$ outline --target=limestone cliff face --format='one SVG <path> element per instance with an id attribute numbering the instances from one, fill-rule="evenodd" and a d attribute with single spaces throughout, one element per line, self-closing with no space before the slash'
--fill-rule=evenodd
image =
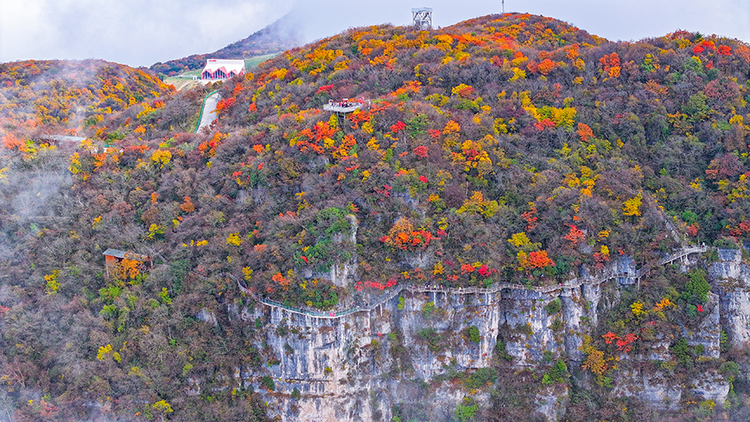
<path id="1" fill-rule="evenodd" d="M 708 268 L 713 290 L 719 295 L 721 307 L 721 324 L 726 332 L 729 341 L 734 345 L 746 345 L 750 337 L 750 266 L 742 263 L 742 251 L 731 249 L 718 249 L 718 261 L 710 264 Z"/>
<path id="2" fill-rule="evenodd" d="M 440 380 L 448 372 L 487 368 L 498 358 L 497 343 L 502 340 L 506 352 L 518 367 L 536 367 L 546 360 L 562 357 L 575 364 L 584 361 L 582 347 L 584 336 L 593 333 L 603 312 L 617 303 L 621 289 L 638 288 L 633 285 L 624 286 L 611 281 L 574 285 L 570 283 L 540 291 L 525 289 L 503 289 L 493 293 L 475 293 L 457 290 L 424 292 L 404 290 L 374 309 L 338 316 L 315 317 L 280 308 L 258 304 L 251 309 L 233 311 L 243 323 L 255 323 L 263 332 L 264 348 L 262 353 L 268 364 L 261 368 L 241 368 L 237 383 L 264 392 L 272 413 L 284 421 L 350 421 L 391 420 L 393 408 L 405 403 L 420 402 L 429 420 L 453 420 L 455 408 L 467 394 Z M 720 251 L 719 260 L 708 267 L 713 292 L 705 306 L 707 314 L 698 327 L 682 328 L 682 335 L 690 346 L 703 345 L 703 358 L 719 358 L 722 328 L 736 345 L 746 342 L 750 336 L 750 272 L 739 251 Z M 675 409 L 686 397 L 701 397 L 723 403 L 731 386 L 719 373 L 703 374 L 691 384 L 681 385 L 658 373 L 622 371 L 615 377 L 612 395 L 633 396 L 662 409 Z M 567 401 L 567 387 L 559 387 L 537 397 L 537 410 L 551 420 L 557 420 L 564 414 Z M 671 339 L 651 339 L 649 351 L 641 355 L 622 358 L 649 361 L 668 361 Z M 271 377 L 276 389 L 272 393 L 259 387 L 261 377 Z M 486 404 L 489 398 L 485 392 L 473 396 L 475 403 Z"/>
<path id="3" fill-rule="evenodd" d="M 666 373 L 659 371 L 648 371 L 637 369 L 615 373 L 613 395 L 620 397 L 635 397 L 660 410 L 677 410 L 682 400 L 700 397 L 704 400 L 712 400 L 716 403 L 724 404 L 731 386 L 720 373 L 714 371 L 703 373 L 689 384 L 685 384 Z M 721 337 L 719 297 L 709 292 L 709 299 L 704 308 L 707 314 L 698 326 L 693 328 L 681 327 L 681 335 L 690 347 L 702 346 L 702 352 L 699 359 L 719 358 Z M 623 354 L 619 358 L 623 360 L 630 359 L 645 362 L 668 362 L 672 359 L 669 348 L 674 339 L 668 338 L 657 338 L 648 342 L 646 354 L 628 355 Z"/>
<path id="4" fill-rule="evenodd" d="M 596 321 L 595 311 L 601 288 L 595 285 L 583 285 L 572 288 L 562 286 L 547 293 L 530 290 L 504 290 L 494 293 L 438 292 L 416 293 L 405 291 L 372 311 L 356 313 L 340 318 L 317 318 L 278 308 L 258 306 L 239 315 L 245 321 L 263 320 L 268 355 L 278 362 L 260 370 L 242 369 L 241 378 L 245 386 L 257 385 L 261 376 L 268 375 L 274 380 L 275 390 L 268 399 L 279 404 L 275 410 L 283 420 L 318 421 L 390 420 L 392 406 L 417 399 L 424 402 L 432 420 L 451 420 L 455 409 L 465 395 L 449 385 L 430 392 L 418 384 L 432 381 L 449 371 L 486 368 L 495 360 L 498 338 L 505 343 L 506 351 L 519 366 L 533 366 L 542 361 L 546 352 L 555 358 L 563 355 L 580 360 L 583 355 L 579 348 L 592 320 Z M 567 390 L 557 388 L 539 398 L 539 410 L 554 420 L 563 413 Z M 545 307 L 555 300 L 560 300 L 559 310 L 551 314 Z M 467 331 L 476 326 L 479 338 L 471 338 Z M 487 396 L 474 396 L 475 401 L 486 402 Z M 291 398 L 296 387 L 301 399 Z"/>

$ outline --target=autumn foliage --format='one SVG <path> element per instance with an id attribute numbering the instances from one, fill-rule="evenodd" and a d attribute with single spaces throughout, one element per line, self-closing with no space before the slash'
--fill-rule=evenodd
<path id="1" fill-rule="evenodd" d="M 429 246 L 433 236 L 429 231 L 422 229 L 415 229 L 410 221 L 402 218 L 396 222 L 389 232 L 388 236 L 383 236 L 380 240 L 384 243 L 394 248 L 413 251 L 426 249 Z"/>
<path id="2" fill-rule="evenodd" d="M 252 392 L 229 385 L 238 367 L 255 377 L 275 372 L 278 359 L 292 353 L 267 340 L 267 316 L 257 298 L 308 312 L 333 312 L 369 303 L 401 286 L 437 285 L 446 288 L 493 288 L 505 283 L 546 291 L 564 289 L 587 314 L 580 324 L 593 336 L 581 346 L 583 368 L 604 388 L 629 357 L 672 335 L 693 332 L 714 309 L 707 283 L 693 283 L 675 268 L 657 264 L 680 246 L 701 244 L 740 248 L 750 240 L 750 97 L 750 47 L 741 41 L 683 31 L 639 42 L 611 42 L 558 20 L 527 14 L 510 13 L 482 17 L 426 32 L 387 24 L 354 29 L 278 54 L 245 75 L 211 86 L 176 92 L 145 71 L 102 62 L 21 62 L 0 64 L 0 133 L 4 147 L 0 159 L 0 223 L 10 254 L 0 264 L 14 284 L 0 296 L 0 374 L 9 399 L 29 411 L 30 390 L 59 397 L 57 403 L 77 403 L 66 419 L 101 419 L 78 412 L 84 402 L 112 410 L 112 418 L 133 418 L 133 409 L 153 409 L 157 398 L 175 398 L 174 420 L 216 419 L 251 403 Z M 637 285 L 603 297 L 598 306 L 565 282 L 605 276 L 632 282 L 615 271 L 629 267 L 652 269 L 639 275 Z M 147 248 L 157 261 L 149 274 L 128 262 L 115 281 L 103 278 L 101 250 L 111 246 Z M 526 325 L 500 330 L 500 340 L 516 342 L 514 350 L 549 332 L 564 345 L 571 360 L 568 323 L 550 314 L 548 332 L 529 334 Z M 735 353 L 698 361 L 699 352 L 676 340 L 659 365 L 644 355 L 635 369 L 660 368 L 679 378 L 687 369 L 674 368 L 677 351 L 707 368 Z M 213 125 L 194 133 L 203 98 L 215 89 L 222 97 Z M 364 342 L 356 351 L 375 357 L 408 347 L 389 338 L 385 348 Z M 325 112 L 326 103 L 351 98 L 361 107 L 349 114 Z M 71 309 L 85 329 L 69 319 L 48 322 L 46 310 Z M 54 133 L 86 136 L 88 140 L 69 145 L 47 138 Z M 61 346 L 75 371 L 62 370 L 51 349 Z M 71 385 L 85 387 L 85 400 L 62 394 Z M 496 369 L 501 343 L 482 358 Z M 15 327 L 47 325 L 32 336 L 21 335 Z M 289 318 L 272 327 L 277 336 L 289 329 Z M 515 376 L 544 380 L 543 375 L 526 369 Z M 571 402 L 591 404 L 580 395 L 571 389 Z M 189 411 L 184 403 L 201 403 L 203 413 Z M 307 331 L 288 337 L 291 349 Z M 621 417 L 611 413 L 590 418 L 609 420 Z M 402 377 L 400 360 L 390 377 Z M 117 392 L 121 404 L 108 401 Z M 237 411 L 237 419 L 254 417 Z"/>

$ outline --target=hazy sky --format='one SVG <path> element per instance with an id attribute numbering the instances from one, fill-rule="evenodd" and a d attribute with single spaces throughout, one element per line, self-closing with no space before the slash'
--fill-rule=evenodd
<path id="1" fill-rule="evenodd" d="M 197 53 L 211 52 L 244 38 L 290 12 L 296 17 L 308 41 L 332 35 L 351 27 L 385 23 L 404 25 L 411 21 L 411 7 L 432 6 L 434 26 L 447 26 L 466 19 L 502 11 L 501 1 L 419 0 L 414 3 L 395 0 L 143 0 L 0 0 L 0 62 L 28 59 L 74 59 L 99 58 L 135 66 L 149 66 L 158 61 L 165 61 Z M 506 11 L 527 12 L 558 18 L 594 34 L 613 40 L 634 40 L 661 35 L 680 29 L 735 38 L 750 42 L 750 2 L 746 0 L 717 0 L 713 2 L 692 0 L 634 0 L 630 1 L 584 0 L 506 0 Z"/>

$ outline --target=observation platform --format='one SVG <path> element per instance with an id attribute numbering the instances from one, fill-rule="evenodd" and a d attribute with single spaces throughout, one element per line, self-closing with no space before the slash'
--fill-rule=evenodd
<path id="1" fill-rule="evenodd" d="M 329 101 L 328 104 L 323 105 L 323 110 L 330 111 L 338 113 L 350 113 L 362 107 L 362 103 L 358 101 L 351 101 L 347 99 L 337 102 Z"/>
<path id="2" fill-rule="evenodd" d="M 38 136 L 38 140 L 48 142 L 55 145 L 62 146 L 68 146 L 73 145 L 80 146 L 81 142 L 87 139 L 86 137 L 71 136 L 63 135 L 53 135 L 46 134 Z"/>

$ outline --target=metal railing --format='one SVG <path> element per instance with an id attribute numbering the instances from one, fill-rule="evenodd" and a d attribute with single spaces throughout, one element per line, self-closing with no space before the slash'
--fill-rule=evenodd
<path id="1" fill-rule="evenodd" d="M 450 288 L 439 285 L 400 285 L 380 297 L 376 301 L 365 306 L 359 306 L 338 312 L 325 312 L 306 310 L 289 306 L 267 298 L 257 296 L 254 292 L 245 286 L 238 278 L 231 274 L 224 273 L 237 283 L 241 291 L 260 303 L 272 308 L 279 308 L 289 312 L 309 317 L 328 319 L 336 319 L 360 312 L 371 312 L 401 294 L 404 290 L 414 293 L 432 293 L 455 294 L 461 295 L 466 294 L 493 294 L 505 290 L 513 290 L 532 291 L 540 293 L 548 293 L 562 289 L 573 289 L 585 285 L 601 284 L 613 279 L 622 278 L 632 278 L 639 279 L 650 271 L 651 265 L 646 265 L 634 273 L 630 272 L 619 272 L 609 269 L 600 273 L 595 277 L 576 278 L 554 285 L 529 287 L 525 285 L 509 283 L 498 283 L 489 288 L 469 287 Z M 706 252 L 709 248 L 705 246 L 685 248 L 659 261 L 658 265 L 665 265 L 692 254 Z"/>

